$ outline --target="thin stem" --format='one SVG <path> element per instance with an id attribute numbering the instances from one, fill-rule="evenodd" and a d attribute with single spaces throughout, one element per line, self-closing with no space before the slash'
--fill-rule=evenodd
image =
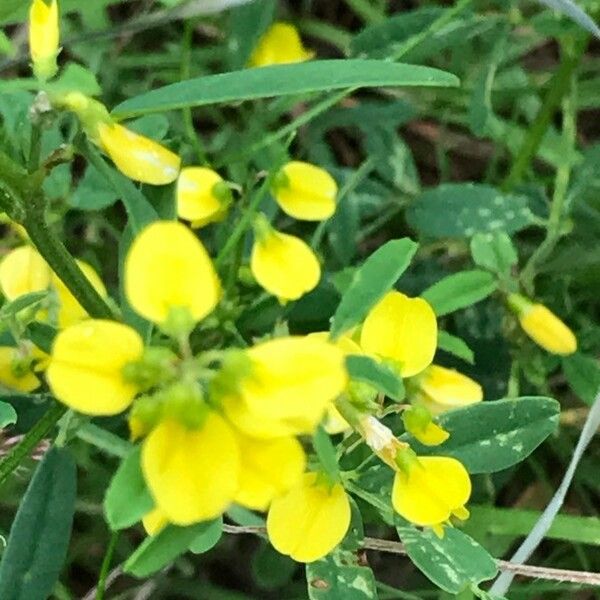
<path id="1" fill-rule="evenodd" d="M 39 168 L 41 152 L 42 131 L 41 126 L 37 123 L 32 123 L 31 128 L 30 144 L 28 162 L 28 169 L 29 173 L 33 173 Z"/>
<path id="2" fill-rule="evenodd" d="M 95 598 L 97 600 L 103 600 L 106 586 L 107 579 L 115 548 L 118 540 L 119 532 L 117 531 L 112 532 L 110 540 L 102 563 L 97 586 Z"/>
<path id="3" fill-rule="evenodd" d="M 385 17 L 384 13 L 376 7 L 371 4 L 370 0 L 345 0 L 347 5 L 360 17 L 362 18 L 365 23 L 370 24 L 382 21 Z"/>

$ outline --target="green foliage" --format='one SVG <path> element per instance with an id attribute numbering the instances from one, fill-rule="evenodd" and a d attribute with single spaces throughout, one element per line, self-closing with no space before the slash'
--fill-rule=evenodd
<path id="1" fill-rule="evenodd" d="M 9 404 L 5 402 L 0 402 L 0 429 L 4 428 L 8 426 L 17 422 L 17 415 L 13 407 Z"/>
<path id="2" fill-rule="evenodd" d="M 399 402 L 403 400 L 405 396 L 404 384 L 400 376 L 391 366 L 378 362 L 367 356 L 355 355 L 347 356 L 346 363 L 351 379 L 369 384 L 379 392 L 389 397 L 394 401 Z"/>

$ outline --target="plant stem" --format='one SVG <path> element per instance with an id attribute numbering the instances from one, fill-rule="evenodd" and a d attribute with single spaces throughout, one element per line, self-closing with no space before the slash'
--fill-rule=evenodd
<path id="1" fill-rule="evenodd" d="M 382 21 L 385 17 L 385 14 L 377 8 L 371 4 L 370 0 L 345 0 L 347 5 L 360 17 L 362 18 L 365 23 L 370 24 Z"/>
<path id="2" fill-rule="evenodd" d="M 118 540 L 119 532 L 115 530 L 111 535 L 107 549 L 102 562 L 99 578 L 96 590 L 96 600 L 103 600 L 107 578 L 115 548 Z"/>
<path id="3" fill-rule="evenodd" d="M 40 125 L 36 123 L 32 123 L 31 130 L 28 164 L 28 169 L 29 173 L 33 173 L 38 169 L 40 161 L 41 151 L 42 132 Z"/>

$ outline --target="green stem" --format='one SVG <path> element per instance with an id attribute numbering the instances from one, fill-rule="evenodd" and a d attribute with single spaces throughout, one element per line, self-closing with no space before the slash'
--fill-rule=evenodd
<path id="1" fill-rule="evenodd" d="M 112 560 L 120 532 L 116 531 L 112 532 L 110 540 L 102 563 L 96 590 L 96 600 L 103 600 L 104 598 L 106 583 Z"/>
<path id="2" fill-rule="evenodd" d="M 5 481 L 24 459 L 28 457 L 39 443 L 51 430 L 65 413 L 68 408 L 55 402 L 42 417 L 29 431 L 20 442 L 5 459 L 0 462 L 0 485 Z"/>
<path id="3" fill-rule="evenodd" d="M 39 167 L 41 152 L 42 131 L 40 125 L 34 122 L 31 126 L 31 131 L 28 164 L 28 169 L 29 173 L 35 172 Z"/>
<path id="4" fill-rule="evenodd" d="M 323 41 L 331 45 L 337 47 L 346 56 L 349 52 L 350 44 L 353 37 L 343 29 L 331 25 L 316 19 L 301 19 L 297 24 L 302 32 L 310 36 Z"/>
<path id="5" fill-rule="evenodd" d="M 370 24 L 380 22 L 385 18 L 385 14 L 377 8 L 371 4 L 370 0 L 345 0 L 347 5 L 360 17 L 362 18 L 365 23 Z"/>

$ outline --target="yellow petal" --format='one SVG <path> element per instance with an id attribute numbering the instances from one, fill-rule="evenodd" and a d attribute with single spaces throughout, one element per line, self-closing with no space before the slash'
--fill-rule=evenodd
<path id="1" fill-rule="evenodd" d="M 188 167 L 181 170 L 177 185 L 177 211 L 180 218 L 191 222 L 195 228 L 223 218 L 226 208 L 223 203 L 214 193 L 214 186 L 224 181 L 222 177 L 213 170 L 203 167 Z"/>
<path id="2" fill-rule="evenodd" d="M 286 164 L 281 171 L 281 179 L 274 188 L 273 192 L 276 200 L 282 210 L 291 217 L 302 220 L 313 221 L 319 221 L 327 219 L 333 215 L 336 209 L 337 185 L 332 176 L 325 170 L 311 164 L 297 161 L 293 161 Z"/>
<path id="3" fill-rule="evenodd" d="M 449 433 L 444 429 L 435 423 L 430 422 L 422 429 L 409 432 L 419 441 L 426 446 L 434 446 L 439 445 L 446 441 L 449 437 Z"/>
<path id="4" fill-rule="evenodd" d="M 39 387 L 41 383 L 37 376 L 29 369 L 26 370 L 22 373 L 15 372 L 14 365 L 15 360 L 18 356 L 16 347 L 0 347 L 0 387 L 4 387 L 24 393 L 30 393 Z"/>
<path id="5" fill-rule="evenodd" d="M 577 340 L 570 328 L 545 306 L 540 304 L 531 304 L 520 316 L 520 323 L 524 330 L 530 338 L 540 346 L 549 352 L 560 355 L 568 355 L 574 353 L 577 349 Z"/>
<path id="6" fill-rule="evenodd" d="M 253 247 L 251 257 L 251 270 L 257 281 L 265 290 L 283 300 L 296 300 L 316 287 L 320 279 L 321 271 L 317 258 L 309 246 L 302 239 L 273 230 L 257 239 Z"/>
<path id="7" fill-rule="evenodd" d="M 221 293 L 221 286 L 211 260 L 203 245 L 187 227 L 180 223 L 168 221 L 152 223 L 139 234 L 133 243 L 126 260 L 125 269 L 125 290 L 129 301 L 137 312 L 151 321 L 160 324 L 165 322 L 171 309 L 182 308 L 188 310 L 194 320 L 199 321 L 210 313 L 218 303 Z"/>
<path id="8" fill-rule="evenodd" d="M 60 329 L 70 326 L 88 318 L 88 314 L 61 280 L 53 272 L 51 281 L 59 300 L 58 325 Z M 107 297 L 107 292 L 105 286 L 93 267 L 81 260 L 76 260 L 78 265 L 86 278 L 97 292 L 103 297 Z"/>
<path id="9" fill-rule="evenodd" d="M 455 459 L 447 457 L 434 457 L 420 457 L 411 464 L 406 471 L 402 470 L 396 473 L 392 493 L 392 503 L 396 511 L 406 519 L 419 526 L 432 526 L 447 521 L 455 510 L 460 509 L 469 499 L 471 492 L 471 484 L 469 476 L 463 465 Z"/>
<path id="10" fill-rule="evenodd" d="M 434 415 L 445 411 L 483 401 L 483 390 L 477 382 L 459 372 L 436 365 L 430 365 L 417 379 L 420 392 L 419 398 Z"/>
<path id="11" fill-rule="evenodd" d="M 254 67 L 261 67 L 270 65 L 302 62 L 311 59 L 315 54 L 305 49 L 303 45 L 297 29 L 292 25 L 279 22 L 273 24 L 261 38 L 253 52 L 249 62 L 249 66 Z"/>
<path id="12" fill-rule="evenodd" d="M 361 335 L 361 346 L 364 352 L 395 361 L 398 364 L 403 377 L 410 377 L 424 370 L 433 360 L 437 342 L 437 324 L 434 311 L 426 301 L 420 298 L 411 298 L 397 291 L 391 291 L 370 311 L 363 325 Z"/>
<path id="13" fill-rule="evenodd" d="M 240 487 L 235 498 L 236 502 L 250 509 L 263 511 L 267 509 L 273 498 L 284 493 L 297 484 L 303 473 L 306 465 L 306 456 L 300 443 L 293 436 L 266 441 L 238 434 L 237 438 L 241 453 Z"/>
<path id="14" fill-rule="evenodd" d="M 59 29 L 57 0 L 51 0 L 49 5 L 43 0 L 33 0 L 29 14 L 29 38 L 30 52 L 36 76 L 41 79 L 46 80 L 52 77 L 57 72 L 56 59 L 59 52 Z"/>
<path id="15" fill-rule="evenodd" d="M 9 252 L 0 263 L 0 287 L 7 300 L 13 300 L 25 294 L 46 290 L 50 285 L 51 271 L 47 264 L 37 251 L 29 246 L 23 246 Z"/>
<path id="16" fill-rule="evenodd" d="M 300 483 L 283 496 L 275 499 L 271 505 L 267 520 L 267 530 L 269 538 L 275 549 L 299 562 L 310 562 L 320 559 L 334 549 L 343 539 L 350 525 L 351 511 L 349 500 L 342 486 L 338 484 L 331 486 L 317 481 L 317 473 L 304 474 Z"/>
<path id="17" fill-rule="evenodd" d="M 120 413 L 130 405 L 137 391 L 135 387 L 123 379 L 122 371 L 126 364 L 140 359 L 143 351 L 143 343 L 136 331 L 129 327 L 115 322 L 102 320 L 88 320 L 67 328 L 58 334 L 53 345 L 51 357 L 46 376 L 53 393 L 63 403 L 77 411 L 91 415 L 111 415 Z"/>
<path id="18" fill-rule="evenodd" d="M 341 415 L 333 403 L 328 406 L 324 426 L 326 432 L 331 435 L 342 433 L 351 429 L 351 427 L 347 421 Z"/>
<path id="19" fill-rule="evenodd" d="M 159 424 L 144 441 L 142 449 L 142 467 L 145 479 L 158 507 L 170 522 L 181 526 L 215 518 L 224 512 L 233 500 L 238 487 L 240 468 L 239 448 L 232 429 L 223 418 L 211 411 L 200 429 L 189 429 L 174 420 L 166 420 Z"/>
<path id="20" fill-rule="evenodd" d="M 120 171 L 129 178 L 140 182 L 155 185 L 165 185 L 176 180 L 180 171 L 181 158 L 160 144 L 144 136 L 138 134 L 116 123 L 106 123 L 102 122 L 97 125 L 97 132 L 101 147 L 110 157 Z"/>
<path id="21" fill-rule="evenodd" d="M 168 524 L 168 520 L 163 512 L 159 508 L 155 508 L 145 515 L 142 520 L 143 527 L 148 535 L 153 536 L 157 534 Z"/>

